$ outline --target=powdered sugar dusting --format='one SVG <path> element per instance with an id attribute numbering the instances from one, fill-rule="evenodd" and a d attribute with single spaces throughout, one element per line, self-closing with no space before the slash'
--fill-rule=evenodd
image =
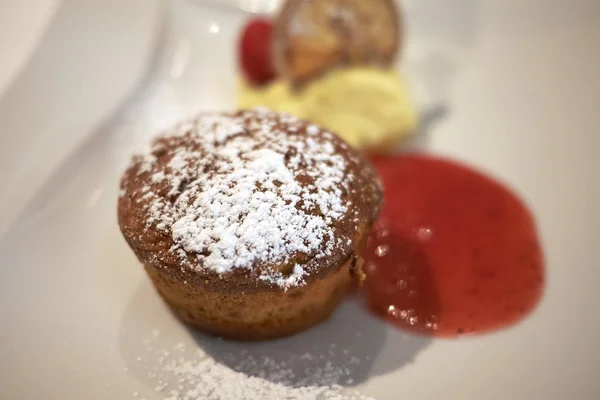
<path id="1" fill-rule="evenodd" d="M 336 220 L 344 217 L 348 210 L 342 195 L 349 192 L 351 179 L 345 159 L 315 125 L 306 126 L 293 116 L 273 113 L 263 109 L 256 109 L 232 115 L 217 114 L 205 115 L 179 125 L 156 140 L 147 153 L 135 159 L 139 164 L 138 175 L 149 174 L 149 188 L 145 196 L 148 228 L 158 229 L 171 236 L 175 244 L 171 251 L 182 256 L 181 262 L 196 270 L 207 269 L 221 274 L 237 268 L 250 268 L 257 263 L 280 265 L 292 264 L 283 271 L 273 268 L 261 270 L 259 278 L 286 288 L 303 284 L 306 271 L 298 259 L 317 258 L 330 255 L 335 246 L 347 243 L 348 238 L 334 238 L 332 226 Z"/>
<path id="2" fill-rule="evenodd" d="M 298 358 L 287 362 L 276 360 L 267 356 L 258 359 L 250 354 L 246 354 L 239 365 L 229 366 L 217 361 L 201 348 L 189 349 L 182 343 L 178 343 L 170 349 L 155 348 L 153 342 L 156 338 L 146 338 L 147 344 L 146 348 L 149 353 L 138 360 L 138 367 L 145 363 L 150 363 L 154 368 L 147 373 L 153 381 L 154 390 L 161 395 L 164 400 L 254 400 L 258 399 L 317 400 L 374 400 L 342 385 L 352 384 L 351 369 L 362 361 L 358 357 L 348 356 L 348 366 L 344 367 L 330 362 L 320 363 L 314 361 L 324 356 L 318 354 L 306 353 Z M 297 363 L 309 366 L 317 364 L 321 366 L 312 370 L 309 377 L 303 378 L 295 376 L 294 371 Z M 331 344 L 329 353 L 337 351 L 335 344 Z M 132 397 L 137 397 L 139 393 L 135 392 Z"/>

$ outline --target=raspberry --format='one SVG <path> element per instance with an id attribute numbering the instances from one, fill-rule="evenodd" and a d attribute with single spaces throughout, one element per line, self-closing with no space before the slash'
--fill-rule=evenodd
<path id="1" fill-rule="evenodd" d="M 240 62 L 242 70 L 247 79 L 255 84 L 265 84 L 274 78 L 276 74 L 274 68 L 271 55 L 271 49 L 273 25 L 269 20 L 261 18 L 250 21 L 246 26 L 242 33 L 240 44 Z"/>

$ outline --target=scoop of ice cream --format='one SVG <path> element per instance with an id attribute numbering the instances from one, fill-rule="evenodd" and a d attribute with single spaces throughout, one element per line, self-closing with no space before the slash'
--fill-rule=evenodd
<path id="1" fill-rule="evenodd" d="M 301 88 L 295 88 L 285 81 L 279 80 L 262 87 L 253 86 L 242 80 L 239 87 L 238 108 L 251 108 L 257 106 L 263 106 L 277 111 L 286 112 L 311 121 L 325 127 L 341 136 L 347 142 L 358 148 L 374 148 L 398 140 L 415 130 L 418 118 L 415 107 L 411 100 L 404 82 L 395 70 L 364 67 L 355 67 L 331 71 L 320 78 L 314 79 Z"/>

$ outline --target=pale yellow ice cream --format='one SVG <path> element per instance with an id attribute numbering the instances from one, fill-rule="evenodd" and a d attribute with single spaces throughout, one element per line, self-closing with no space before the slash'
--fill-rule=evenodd
<path id="1" fill-rule="evenodd" d="M 278 111 L 287 112 L 325 127 L 338 134 L 349 143 L 359 148 L 375 148 L 395 142 L 402 137 L 410 134 L 415 130 L 418 120 L 416 109 L 410 98 L 404 83 L 396 70 L 364 67 L 355 67 L 331 71 L 320 78 L 315 79 L 300 89 L 294 89 L 287 82 L 280 80 L 263 87 L 252 86 L 242 80 L 240 84 L 238 99 L 238 108 L 262 106 Z"/>

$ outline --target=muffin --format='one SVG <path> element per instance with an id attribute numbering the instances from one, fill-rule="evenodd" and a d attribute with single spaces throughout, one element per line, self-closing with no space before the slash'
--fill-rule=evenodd
<path id="1" fill-rule="evenodd" d="M 159 294 L 182 320 L 204 331 L 226 338 L 245 340 L 262 340 L 290 335 L 308 328 L 327 318 L 340 301 L 353 279 L 359 276 L 358 255 L 380 210 L 382 199 L 381 185 L 374 169 L 360 154 L 332 133 L 292 116 L 258 108 L 232 113 L 202 114 L 159 135 L 144 154 L 136 155 L 122 178 L 118 209 L 118 221 L 125 239 L 144 267 Z"/>

